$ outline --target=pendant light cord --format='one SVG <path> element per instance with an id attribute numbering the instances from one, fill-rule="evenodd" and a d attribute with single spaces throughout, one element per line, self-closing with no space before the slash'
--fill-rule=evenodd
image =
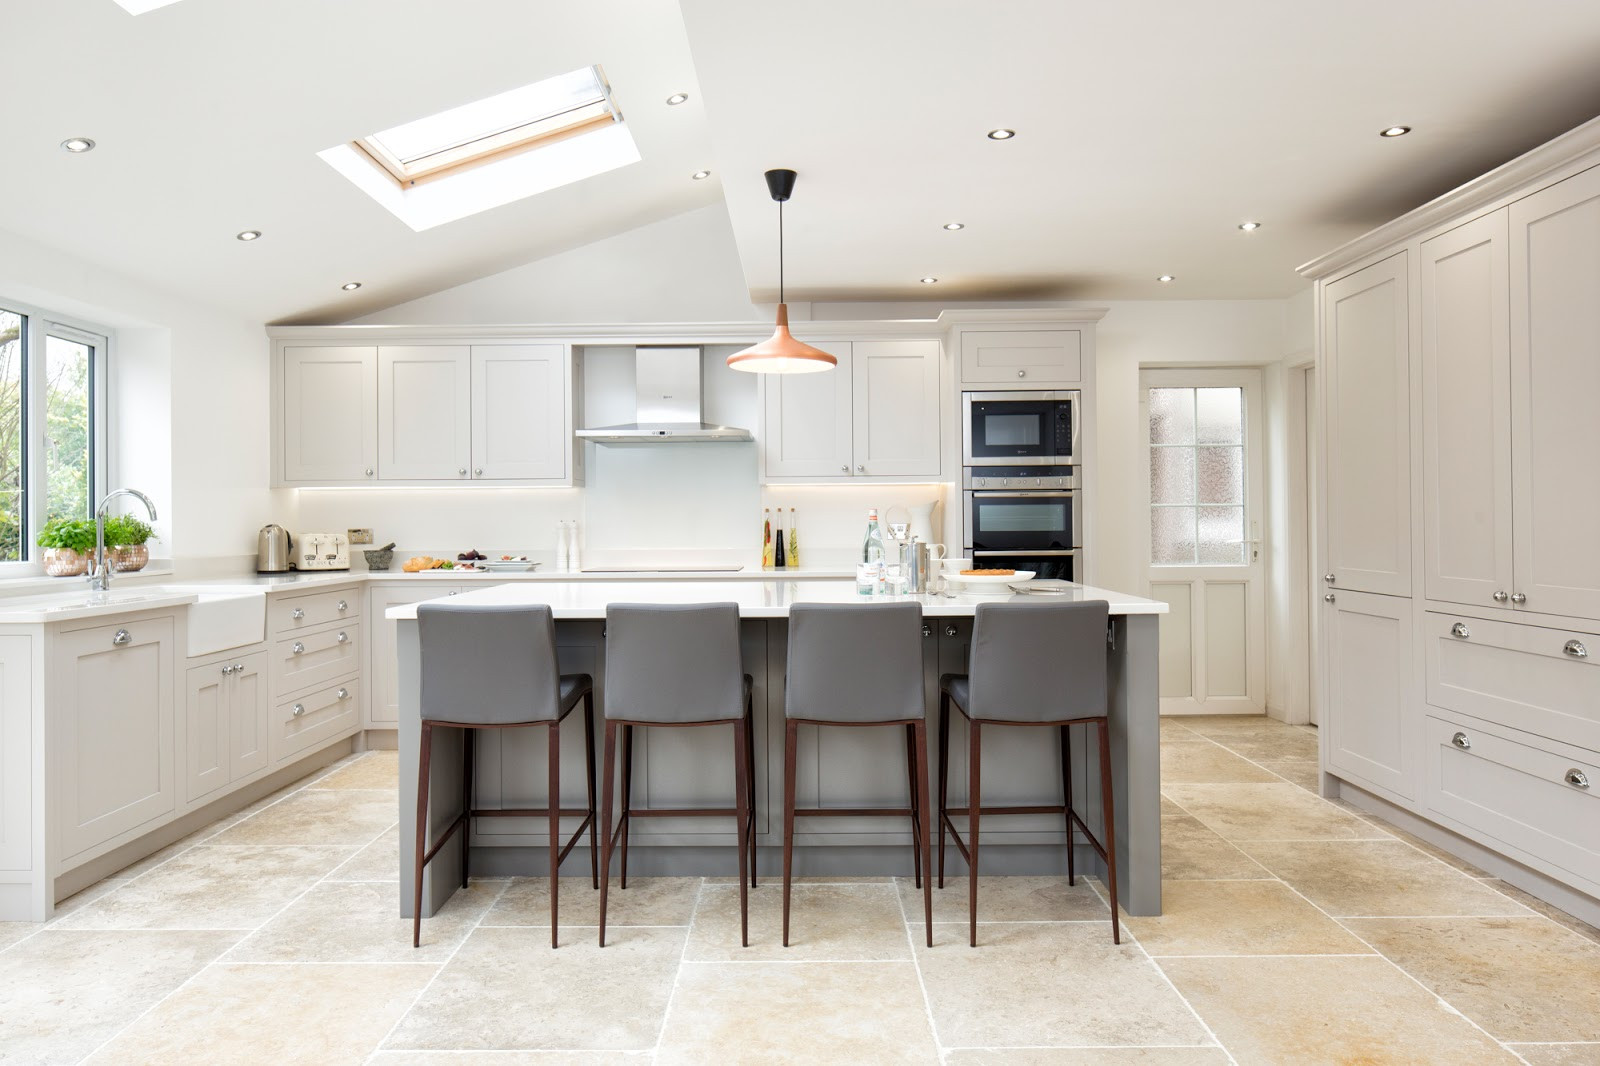
<path id="1" fill-rule="evenodd" d="M 784 229 L 783 216 L 784 202 L 779 200 L 779 231 L 780 259 L 780 304 L 784 303 Z"/>

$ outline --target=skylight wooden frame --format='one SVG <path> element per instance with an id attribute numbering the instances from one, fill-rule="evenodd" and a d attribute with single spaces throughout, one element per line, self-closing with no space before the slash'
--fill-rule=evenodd
<path id="1" fill-rule="evenodd" d="M 529 122 L 441 149 L 408 164 L 385 149 L 369 136 L 349 141 L 351 147 L 370 161 L 402 189 L 413 187 L 446 178 L 477 167 L 585 134 L 623 121 L 603 71 L 597 64 L 595 69 L 602 97 L 554 115 L 541 116 Z"/>

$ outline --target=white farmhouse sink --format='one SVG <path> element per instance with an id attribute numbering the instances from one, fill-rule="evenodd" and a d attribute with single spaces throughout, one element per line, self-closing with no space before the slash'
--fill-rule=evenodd
<path id="1" fill-rule="evenodd" d="M 188 657 L 194 657 L 261 642 L 265 638 L 266 591 L 260 587 L 209 585 L 162 585 L 163 591 L 196 596 L 197 600 L 188 607 Z"/>

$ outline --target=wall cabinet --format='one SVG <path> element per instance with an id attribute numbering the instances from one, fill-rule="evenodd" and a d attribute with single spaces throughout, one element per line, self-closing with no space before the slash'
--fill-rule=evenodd
<path id="1" fill-rule="evenodd" d="M 819 373 L 764 376 L 761 430 L 763 475 L 768 480 L 858 477 L 939 478 L 941 467 L 940 398 L 940 346 L 937 340 L 876 340 L 828 345 L 839 361 L 835 370 Z"/>
<path id="2" fill-rule="evenodd" d="M 290 346 L 283 349 L 280 443 L 283 479 L 288 482 L 361 483 L 378 476 L 378 445 L 377 348 L 369 346 Z"/>
<path id="3" fill-rule="evenodd" d="M 1077 384 L 1082 380 L 1083 334 L 1081 330 L 963 330 L 959 333 L 960 373 L 962 386 L 1010 386 L 1023 389 L 1044 389 Z"/>
<path id="4" fill-rule="evenodd" d="M 260 650 L 186 671 L 184 802 L 190 803 L 266 768 L 268 764 L 268 725 L 267 652 Z"/>
<path id="5" fill-rule="evenodd" d="M 1594 549 L 1600 527 L 1600 421 L 1594 404 L 1600 388 L 1600 167 L 1593 167 L 1510 205 L 1511 440 L 1516 592 L 1528 611 L 1600 620 L 1600 553 Z"/>
<path id="6" fill-rule="evenodd" d="M 1330 283 L 1324 288 L 1322 365 L 1326 448 L 1326 560 L 1336 588 L 1403 596 L 1411 595 L 1410 367 L 1407 255 L 1402 252 Z"/>
<path id="7" fill-rule="evenodd" d="M 178 799 L 175 762 L 175 619 L 171 616 L 158 616 L 61 632 L 55 636 L 51 650 L 52 690 L 50 712 L 55 751 L 52 759 L 59 853 L 64 860 L 174 811 Z"/>
<path id="8" fill-rule="evenodd" d="M 1323 612 L 1322 629 L 1328 685 L 1324 719 L 1326 768 L 1377 792 L 1407 801 L 1416 799 L 1415 714 L 1411 599 L 1337 590 Z"/>
<path id="9" fill-rule="evenodd" d="M 432 484 L 477 480 L 569 484 L 576 475 L 573 442 L 574 371 L 567 344 L 498 342 L 477 344 L 432 342 L 419 344 L 281 346 L 276 431 L 279 438 L 276 480 L 284 484 L 354 485 L 363 483 Z"/>

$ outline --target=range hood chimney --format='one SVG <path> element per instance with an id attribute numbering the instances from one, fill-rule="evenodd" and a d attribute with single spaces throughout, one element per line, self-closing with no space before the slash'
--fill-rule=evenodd
<path id="1" fill-rule="evenodd" d="M 636 351 L 636 419 L 634 423 L 578 430 L 577 437 L 607 445 L 660 443 L 725 442 L 748 442 L 754 439 L 748 430 L 705 423 L 702 410 L 702 355 L 700 347 L 639 347 Z"/>

